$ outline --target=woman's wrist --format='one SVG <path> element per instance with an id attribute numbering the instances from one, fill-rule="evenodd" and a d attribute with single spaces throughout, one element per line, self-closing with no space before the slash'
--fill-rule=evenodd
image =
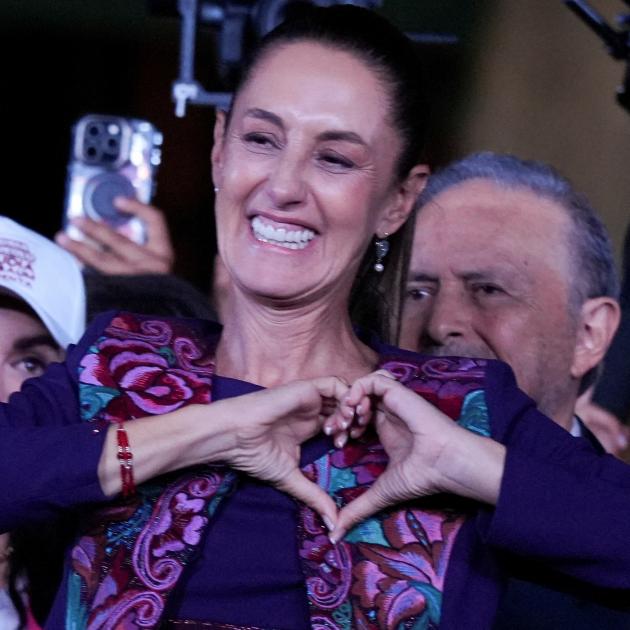
<path id="1" fill-rule="evenodd" d="M 156 476 L 182 468 L 207 463 L 218 463 L 224 461 L 227 453 L 234 448 L 235 441 L 234 432 L 230 430 L 229 414 L 225 410 L 222 401 L 208 405 L 192 405 L 170 413 L 142 418 L 124 424 L 130 449 L 133 459 L 133 469 L 134 481 L 138 484 Z M 110 426 L 98 469 L 99 480 L 104 493 L 108 496 L 118 494 L 122 488 L 122 482 L 116 426 Z"/>
<path id="2" fill-rule="evenodd" d="M 487 503 L 493 505 L 497 504 L 504 470 L 506 449 L 503 445 L 489 438 L 483 437 L 456 426 L 456 430 L 436 461 L 435 467 L 438 477 L 437 483 L 441 491 L 455 494 Z"/>

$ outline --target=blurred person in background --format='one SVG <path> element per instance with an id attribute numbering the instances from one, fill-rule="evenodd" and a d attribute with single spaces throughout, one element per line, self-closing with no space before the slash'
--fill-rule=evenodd
<path id="1" fill-rule="evenodd" d="M 26 379 L 41 375 L 51 363 L 64 360 L 66 347 L 81 338 L 85 325 L 85 291 L 80 269 L 73 257 L 49 240 L 5 217 L 0 217 L 0 402 L 6 402 L 11 394 L 19 390 Z M 12 533 L 0 533 L 0 629 L 11 630 L 25 627 L 31 629 L 44 621 L 61 578 L 63 551 L 67 539 L 59 522 L 45 522 L 34 528 L 24 528 Z"/>
<path id="2" fill-rule="evenodd" d="M 548 165 L 488 152 L 467 156 L 432 175 L 419 199 L 400 346 L 437 356 L 463 356 L 501 359 L 512 367 L 519 386 L 535 400 L 539 408 L 574 436 L 583 436 L 596 452 L 602 452 L 597 425 L 592 425 L 595 436 L 574 412 L 579 394 L 593 384 L 597 368 L 608 349 L 619 322 L 618 286 L 610 241 L 604 225 L 586 199 Z M 499 612 L 497 628 L 555 628 L 566 622 L 573 628 L 630 628 L 630 614 L 594 604 L 608 602 L 610 598 L 594 589 L 580 600 L 585 589 L 538 566 L 514 562 L 515 573 L 526 579 L 512 580 Z M 609 450 L 620 455 L 627 442 L 604 442 Z M 617 422 L 616 433 L 625 437 L 628 431 Z"/>
<path id="3" fill-rule="evenodd" d="M 621 321 L 612 343 L 602 363 L 600 373 L 596 383 L 580 396 L 576 408 L 577 413 L 596 434 L 607 450 L 625 452 L 626 461 L 630 455 L 628 451 L 628 432 L 627 425 L 630 418 L 630 227 L 626 233 L 623 250 L 622 266 L 623 278 L 620 297 Z"/>

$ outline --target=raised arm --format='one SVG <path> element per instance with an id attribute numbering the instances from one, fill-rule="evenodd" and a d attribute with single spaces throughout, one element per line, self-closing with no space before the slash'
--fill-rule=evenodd
<path id="1" fill-rule="evenodd" d="M 324 420 L 348 388 L 338 379 L 332 377 L 302 381 L 206 405 L 191 405 L 170 413 L 133 420 L 124 424 L 133 455 L 133 475 L 137 484 L 161 474 L 192 465 L 211 463 L 225 464 L 269 482 L 308 504 L 331 523 L 337 510 L 331 498 L 303 476 L 298 467 L 300 445 L 319 431 Z M 79 402 L 68 364 L 56 364 L 43 378 L 30 380 L 22 391 L 0 408 L 0 425 L 3 438 L 0 445 L 0 531 L 10 530 L 22 523 L 51 517 L 57 512 L 94 502 L 103 501 L 119 493 L 122 488 L 116 425 L 82 422 L 79 416 Z"/>
<path id="2" fill-rule="evenodd" d="M 373 374 L 356 382 L 342 408 L 343 420 L 336 414 L 326 426 L 338 426 L 349 421 L 358 404 L 358 422 L 364 423 L 370 398 L 377 411 L 375 418 L 377 430 L 390 459 L 389 467 L 371 488 L 341 511 L 331 538 L 338 540 L 357 522 L 377 511 L 399 502 L 439 492 L 448 492 L 475 499 L 496 507 L 481 511 L 478 520 L 479 530 L 488 544 L 506 551 L 539 559 L 555 569 L 597 586 L 627 589 L 630 585 L 630 467 L 612 457 L 597 455 L 586 441 L 574 438 L 536 410 L 531 400 L 516 390 L 510 400 L 499 395 L 489 398 L 491 416 L 504 415 L 495 425 L 496 440 L 477 436 L 463 429 L 415 394 L 384 374 Z M 512 380 L 500 377 L 491 385 L 497 390 L 514 388 Z"/>

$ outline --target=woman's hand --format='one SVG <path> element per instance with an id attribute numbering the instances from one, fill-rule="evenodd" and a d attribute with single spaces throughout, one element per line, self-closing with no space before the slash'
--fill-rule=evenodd
<path id="1" fill-rule="evenodd" d="M 233 435 L 234 445 L 223 455 L 223 460 L 232 467 L 271 484 L 310 506 L 321 515 L 328 526 L 336 520 L 337 509 L 334 502 L 326 492 L 303 475 L 299 467 L 301 444 L 321 431 L 324 422 L 335 410 L 348 389 L 347 385 L 335 377 L 324 377 L 298 381 L 229 400 L 236 402 L 236 407 L 228 411 L 233 417 Z"/>
<path id="2" fill-rule="evenodd" d="M 401 502 L 440 492 L 449 492 L 492 503 L 496 502 L 503 470 L 505 449 L 502 445 L 464 430 L 439 410 L 414 392 L 401 385 L 388 372 L 380 371 L 357 380 L 343 400 L 339 410 L 325 424 L 325 432 L 337 432 L 346 428 L 352 433 L 349 422 L 362 427 L 372 418 L 382 444 L 390 459 L 385 471 L 368 490 L 341 510 L 330 539 L 337 541 L 358 522 L 379 511 Z"/>
<path id="3" fill-rule="evenodd" d="M 133 469 L 136 483 L 141 483 L 160 474 L 203 463 L 223 463 L 273 485 L 303 502 L 319 513 L 329 529 L 336 519 L 337 509 L 331 497 L 303 475 L 299 468 L 301 444 L 320 432 L 326 418 L 333 413 L 342 397 L 348 392 L 348 386 L 335 376 L 300 381 L 215 402 L 209 405 L 191 405 L 179 410 L 158 416 L 138 419 L 125 424 L 133 456 Z M 104 494 L 112 496 L 121 491 L 120 469 L 117 458 L 116 427 L 110 427 L 99 466 L 99 477 Z"/>
<path id="4" fill-rule="evenodd" d="M 87 218 L 76 219 L 74 223 L 89 239 L 84 241 L 73 240 L 64 232 L 59 232 L 55 238 L 57 243 L 76 257 L 80 262 L 102 273 L 112 275 L 128 275 L 154 273 L 168 273 L 172 271 L 174 260 L 174 253 L 167 224 L 163 214 L 159 209 L 130 198 L 118 197 L 114 201 L 115 208 L 138 217 L 146 225 L 147 241 L 143 246 L 134 242 L 105 223 Z"/>

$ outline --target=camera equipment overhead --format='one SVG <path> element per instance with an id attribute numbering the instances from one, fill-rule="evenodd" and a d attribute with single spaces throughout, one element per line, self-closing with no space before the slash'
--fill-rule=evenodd
<path id="1" fill-rule="evenodd" d="M 617 90 L 617 99 L 620 105 L 630 113 L 630 14 L 617 16 L 617 22 L 622 29 L 617 30 L 610 26 L 602 16 L 597 12 L 584 0 L 565 0 L 565 4 L 593 30 L 604 42 L 609 53 L 613 58 L 627 62 L 623 83 Z M 630 8 L 630 0 L 623 0 L 626 5 Z"/>
<path id="2" fill-rule="evenodd" d="M 188 104 L 209 105 L 225 109 L 229 107 L 231 92 L 208 92 L 195 77 L 195 61 L 196 39 L 199 26 L 209 26 L 216 31 L 217 50 L 221 74 L 225 84 L 230 85 L 240 69 L 243 58 L 249 47 L 286 18 L 311 6 L 330 6 L 342 4 L 351 4 L 374 10 L 382 4 L 381 0 L 177 0 L 177 9 L 181 19 L 179 74 L 172 87 L 172 95 L 176 105 L 176 115 L 183 118 Z M 434 45 L 452 45 L 458 41 L 455 36 L 448 34 L 420 33 L 408 33 L 409 37 L 418 43 Z M 167 0 L 154 0 L 150 3 L 159 10 L 170 4 Z"/>
<path id="3" fill-rule="evenodd" d="M 230 92 L 208 92 L 195 78 L 195 42 L 199 24 L 211 26 L 218 29 L 217 45 L 222 74 L 229 79 L 240 66 L 248 41 L 259 39 L 278 24 L 292 11 L 297 11 L 307 5 L 328 6 L 339 4 L 354 4 L 370 9 L 375 8 L 381 4 L 381 0 L 245 0 L 202 1 L 204 0 L 178 0 L 178 10 L 181 17 L 181 30 L 179 75 L 172 88 L 172 93 L 176 106 L 176 115 L 181 118 L 185 115 L 187 103 L 205 105 L 212 105 L 223 108 L 228 108 L 231 96 Z"/>

